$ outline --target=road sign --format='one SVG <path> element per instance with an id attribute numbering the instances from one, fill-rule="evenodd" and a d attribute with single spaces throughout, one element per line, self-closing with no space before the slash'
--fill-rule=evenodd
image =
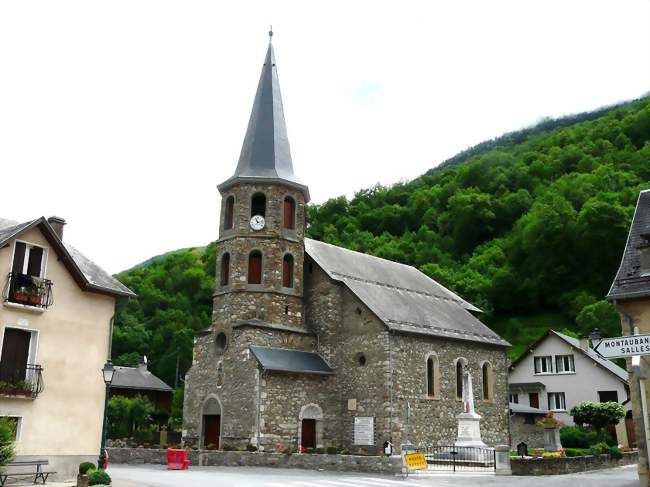
<path id="1" fill-rule="evenodd" d="M 603 338 L 593 349 L 604 358 L 623 358 L 644 355 L 650 355 L 650 334 L 635 335 L 611 338 Z"/>
<path id="2" fill-rule="evenodd" d="M 408 453 L 404 455 L 404 460 L 406 465 L 410 471 L 418 470 L 427 469 L 427 464 L 424 453 Z"/>

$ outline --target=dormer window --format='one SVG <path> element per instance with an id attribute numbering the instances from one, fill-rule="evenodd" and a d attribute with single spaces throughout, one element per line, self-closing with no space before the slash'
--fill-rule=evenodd
<path id="1" fill-rule="evenodd" d="M 639 248 L 640 267 L 639 271 L 639 275 L 642 277 L 650 276 L 650 234 L 641 234 L 642 242 Z"/>
<path id="2" fill-rule="evenodd" d="M 44 279 L 47 259 L 47 248 L 16 240 L 11 273 L 3 296 L 5 301 L 40 308 L 47 308 L 52 302 L 51 281 Z"/>

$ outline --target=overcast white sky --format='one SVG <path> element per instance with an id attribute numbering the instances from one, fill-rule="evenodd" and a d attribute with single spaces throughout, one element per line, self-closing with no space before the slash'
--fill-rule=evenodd
<path id="1" fill-rule="evenodd" d="M 266 48 L 268 25 L 273 23 L 276 54 L 295 171 L 309 185 L 314 203 L 379 183 L 388 184 L 417 176 L 468 146 L 533 123 L 543 117 L 578 112 L 640 96 L 650 90 L 650 3 L 646 0 L 530 1 L 261 1 L 34 1 L 4 0 L 0 6 L 0 217 L 22 220 L 55 214 L 67 219 L 65 238 L 112 273 L 121 271 L 152 256 L 177 248 L 203 245 L 216 238 L 219 198 L 216 185 L 229 177 L 236 166 Z"/>

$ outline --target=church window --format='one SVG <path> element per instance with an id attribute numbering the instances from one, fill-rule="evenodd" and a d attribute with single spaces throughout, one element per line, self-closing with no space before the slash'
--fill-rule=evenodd
<path id="1" fill-rule="evenodd" d="M 262 256 L 261 252 L 257 251 L 252 251 L 249 256 L 248 275 L 248 284 L 261 284 L 262 278 Z"/>
<path id="2" fill-rule="evenodd" d="M 357 307 L 356 310 L 356 312 L 359 316 L 360 314 L 361 316 L 362 312 L 361 308 Z"/>
<path id="3" fill-rule="evenodd" d="M 437 398 L 439 394 L 439 383 L 440 379 L 439 364 L 437 356 L 434 354 L 427 356 L 426 365 L 426 383 L 427 397 L 432 398 Z"/>
<path id="4" fill-rule="evenodd" d="M 463 395 L 463 375 L 464 362 L 460 358 L 456 363 L 456 395 L 457 399 L 462 399 Z"/>
<path id="5" fill-rule="evenodd" d="M 223 362 L 219 362 L 218 367 L 217 365 L 216 380 L 216 386 L 219 387 L 219 388 L 223 386 L 225 379 L 224 377 Z"/>
<path id="6" fill-rule="evenodd" d="M 289 306 L 285 306 L 284 314 L 287 315 L 289 314 Z"/>
<path id="7" fill-rule="evenodd" d="M 258 215 L 266 217 L 266 196 L 262 193 L 255 193 L 252 198 L 251 203 L 251 217 Z"/>
<path id="8" fill-rule="evenodd" d="M 493 373 L 491 365 L 486 361 L 482 366 L 482 387 L 483 399 L 487 401 L 493 401 Z"/>
<path id="9" fill-rule="evenodd" d="M 285 229 L 295 229 L 295 201 L 291 196 L 286 196 L 284 200 L 284 221 L 283 219 Z"/>
<path id="10" fill-rule="evenodd" d="M 362 353 L 358 353 L 356 357 L 356 360 L 359 366 L 365 366 L 366 364 L 366 358 L 364 354 Z"/>
<path id="11" fill-rule="evenodd" d="M 221 333 L 218 333 L 215 339 L 215 345 L 217 349 L 218 352 L 224 352 L 227 346 L 227 338 L 224 332 L 219 332 Z"/>
<path id="12" fill-rule="evenodd" d="M 234 216 L 234 196 L 230 195 L 226 200 L 225 216 L 224 223 L 224 230 L 228 230 L 233 228 Z"/>
<path id="13" fill-rule="evenodd" d="M 294 259 L 292 255 L 286 254 L 283 259 L 282 282 L 282 286 L 286 288 L 294 288 Z"/>
<path id="14" fill-rule="evenodd" d="M 221 266 L 221 271 L 220 276 L 221 286 L 226 286 L 229 284 L 230 264 L 230 257 L 229 253 L 225 253 L 222 257 Z"/>

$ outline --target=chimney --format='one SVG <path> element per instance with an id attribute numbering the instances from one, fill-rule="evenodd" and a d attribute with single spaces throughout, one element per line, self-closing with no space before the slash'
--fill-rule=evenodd
<path id="1" fill-rule="evenodd" d="M 139 364 L 138 366 L 138 370 L 143 371 L 147 371 L 148 369 L 148 361 L 146 355 L 144 355 L 141 359 Z"/>
<path id="2" fill-rule="evenodd" d="M 50 225 L 58 236 L 60 240 L 63 240 L 63 228 L 66 224 L 65 219 L 55 216 L 50 216 L 47 220 Z"/>
<path id="3" fill-rule="evenodd" d="M 590 342 L 588 337 L 581 337 L 580 340 L 580 348 L 585 351 L 590 349 Z"/>

